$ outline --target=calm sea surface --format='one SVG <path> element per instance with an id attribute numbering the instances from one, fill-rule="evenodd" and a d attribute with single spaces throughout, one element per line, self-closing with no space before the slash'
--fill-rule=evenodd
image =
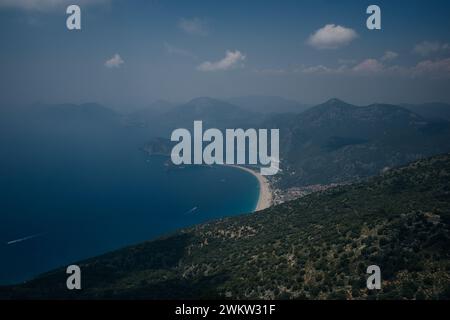
<path id="1" fill-rule="evenodd" d="M 147 138 L 145 134 L 135 129 L 91 126 L 71 128 L 67 125 L 60 128 L 49 128 L 46 123 L 44 127 L 29 129 L 2 128 L 0 145 L 0 284 L 15 283 L 29 279 L 43 272 L 116 249 L 160 236 L 180 228 L 217 218 L 251 211 L 255 208 L 258 197 L 258 182 L 253 176 L 241 170 L 227 167 L 204 167 L 168 168 L 165 164 L 168 158 L 162 157 L 149 157 L 139 150 Z"/>

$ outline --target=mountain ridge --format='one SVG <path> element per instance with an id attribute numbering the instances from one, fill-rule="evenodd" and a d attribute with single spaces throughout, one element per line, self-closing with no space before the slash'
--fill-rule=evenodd
<path id="1" fill-rule="evenodd" d="M 426 156 L 450 151 L 450 125 L 437 125 L 402 107 L 383 104 L 375 104 L 360 107 L 349 104 L 335 98 L 292 117 L 273 116 L 262 127 L 280 128 L 280 143 L 285 172 L 280 180 L 281 187 L 300 186 L 316 184 L 339 183 L 355 180 L 377 174 L 386 167 L 391 167 L 407 163 Z"/>

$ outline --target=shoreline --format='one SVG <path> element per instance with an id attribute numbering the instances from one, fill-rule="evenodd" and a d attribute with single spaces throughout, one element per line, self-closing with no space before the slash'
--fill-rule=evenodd
<path id="1" fill-rule="evenodd" d="M 237 165 L 227 165 L 229 166 L 240 169 L 249 173 L 256 177 L 259 183 L 259 196 L 258 201 L 256 207 L 252 212 L 257 212 L 268 208 L 272 206 L 273 200 L 273 194 L 268 179 L 259 173 L 249 168 Z"/>

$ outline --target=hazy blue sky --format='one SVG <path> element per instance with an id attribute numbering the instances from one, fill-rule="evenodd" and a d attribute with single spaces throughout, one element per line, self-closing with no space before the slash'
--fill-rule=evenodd
<path id="1" fill-rule="evenodd" d="M 254 94 L 283 96 L 307 103 L 321 102 L 334 96 L 353 103 L 450 101 L 450 1 L 324 1 L 242 0 L 212 1 L 86 0 L 82 1 L 50 0 L 0 0 L 0 104 L 30 103 L 38 101 L 52 103 L 94 101 L 117 107 L 140 106 L 148 104 L 157 99 L 180 101 L 199 96 L 226 97 Z M 82 11 L 82 31 L 67 31 L 65 8 L 70 3 L 80 4 Z M 382 10 L 382 31 L 371 31 L 366 28 L 366 7 L 371 4 L 378 4 Z"/>

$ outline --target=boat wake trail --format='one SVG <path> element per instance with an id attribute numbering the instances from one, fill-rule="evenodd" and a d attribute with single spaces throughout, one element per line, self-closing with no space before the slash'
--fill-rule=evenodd
<path id="1" fill-rule="evenodd" d="M 196 212 L 198 209 L 198 207 L 196 206 L 191 209 L 185 212 L 184 215 L 192 214 Z"/>
<path id="2" fill-rule="evenodd" d="M 31 235 L 29 236 L 17 239 L 6 242 L 7 245 L 10 245 L 15 244 L 29 240 L 42 236 L 45 233 L 41 233 L 39 234 Z"/>

